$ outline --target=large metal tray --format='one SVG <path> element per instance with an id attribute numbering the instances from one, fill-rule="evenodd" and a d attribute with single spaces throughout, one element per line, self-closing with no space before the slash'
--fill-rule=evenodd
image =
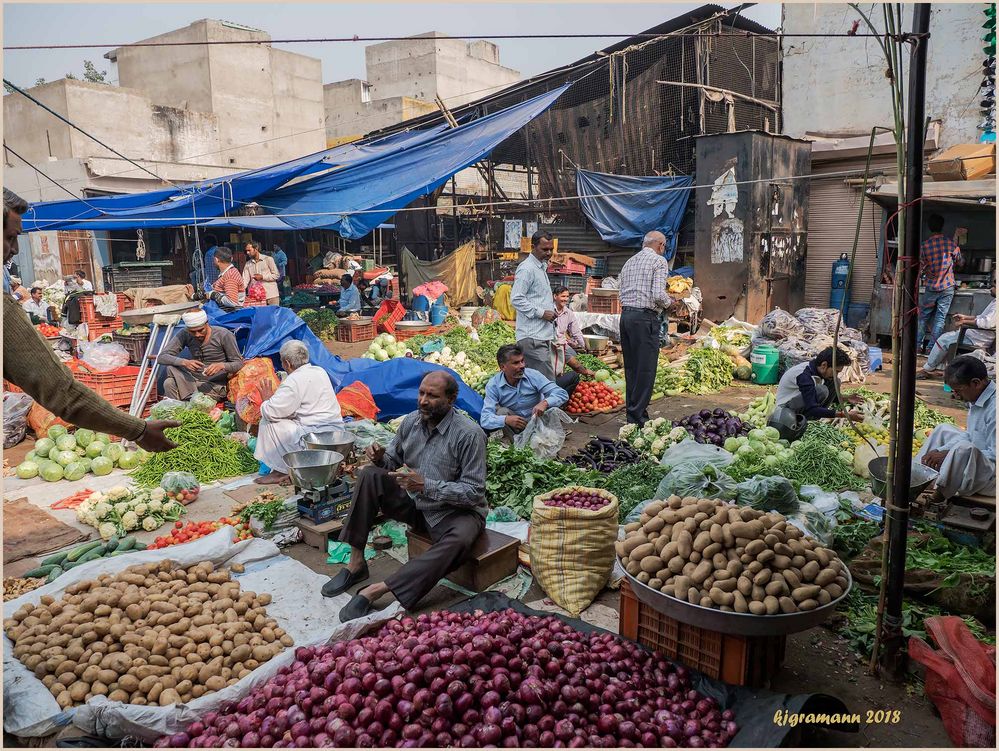
<path id="1" fill-rule="evenodd" d="M 192 300 L 185 302 L 161 305 L 128 310 L 120 313 L 122 320 L 132 325 L 138 325 L 151 324 L 155 315 L 180 315 L 201 306 L 201 302 Z"/>
<path id="2" fill-rule="evenodd" d="M 348 318 L 343 318 L 339 320 L 339 324 L 347 326 L 357 326 L 371 323 L 374 317 L 366 316 L 352 319 Z"/>
<path id="3" fill-rule="evenodd" d="M 681 622 L 722 633 L 746 636 L 767 636 L 794 633 L 806 630 L 821 623 L 834 613 L 836 606 L 847 597 L 853 582 L 848 568 L 846 568 L 847 587 L 842 596 L 829 603 L 811 611 L 769 616 L 728 612 L 692 604 L 664 594 L 645 585 L 629 574 L 624 573 L 637 599 L 661 613 Z"/>

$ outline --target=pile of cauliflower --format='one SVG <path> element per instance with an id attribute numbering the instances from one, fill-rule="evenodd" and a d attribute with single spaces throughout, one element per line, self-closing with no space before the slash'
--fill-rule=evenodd
<path id="1" fill-rule="evenodd" d="M 664 418 L 656 418 L 649 421 L 641 428 L 634 424 L 628 424 L 619 429 L 619 439 L 626 442 L 634 448 L 647 454 L 659 460 L 669 447 L 689 437 L 687 431 L 680 427 L 673 427 L 671 421 Z"/>
<path id="2" fill-rule="evenodd" d="M 454 370 L 466 384 L 472 386 L 491 374 L 471 360 L 464 351 L 454 352 L 449 346 L 445 346 L 440 352 L 433 352 L 424 358 L 426 362 L 435 363 Z"/>
<path id="3" fill-rule="evenodd" d="M 166 492 L 161 488 L 145 489 L 116 486 L 104 492 L 94 492 L 77 507 L 77 520 L 97 529 L 102 539 L 106 539 L 140 529 L 152 532 L 167 522 L 176 521 L 186 511 L 182 504 L 166 499 Z"/>

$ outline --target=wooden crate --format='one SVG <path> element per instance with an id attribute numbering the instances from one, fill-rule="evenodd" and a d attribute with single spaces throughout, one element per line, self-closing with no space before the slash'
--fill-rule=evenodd
<path id="1" fill-rule="evenodd" d="M 445 577 L 459 586 L 478 592 L 483 591 L 493 584 L 515 573 L 518 565 L 518 551 L 520 543 L 517 539 L 487 528 L 478 538 L 473 548 L 471 558 Z M 431 547 L 432 542 L 429 537 L 409 529 L 407 533 L 409 559 L 414 558 Z"/>
<path id="2" fill-rule="evenodd" d="M 652 649 L 667 657 L 729 684 L 744 686 L 762 686 L 767 684 L 783 664 L 786 644 L 786 636 L 750 637 L 721 633 L 679 622 L 639 601 L 632 592 L 628 582 L 624 581 L 621 587 L 619 615 L 619 634 Z"/>

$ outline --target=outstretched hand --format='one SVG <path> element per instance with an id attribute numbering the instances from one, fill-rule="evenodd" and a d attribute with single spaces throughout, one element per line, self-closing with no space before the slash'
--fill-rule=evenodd
<path id="1" fill-rule="evenodd" d="M 142 434 L 136 441 L 137 445 L 145 450 L 153 452 L 162 452 L 174 449 L 178 445 L 165 436 L 165 430 L 171 428 L 179 427 L 182 423 L 172 420 L 154 420 L 146 422 L 145 428 Z"/>

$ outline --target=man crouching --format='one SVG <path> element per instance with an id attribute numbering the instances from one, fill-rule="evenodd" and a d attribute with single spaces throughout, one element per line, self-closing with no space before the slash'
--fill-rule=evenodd
<path id="1" fill-rule="evenodd" d="M 420 385 L 416 410 L 405 417 L 387 450 L 375 443 L 366 452 L 372 464 L 359 470 L 350 509 L 339 539 L 352 547 L 348 565 L 322 587 L 323 596 L 334 597 L 370 577 L 363 551 L 379 510 L 387 517 L 407 524 L 415 530 L 429 534 L 433 544 L 424 554 L 410 560 L 385 580 L 362 588 L 340 612 L 340 621 L 346 622 L 370 613 L 374 602 L 389 592 L 407 609 L 412 609 L 444 576 L 462 564 L 485 527 L 487 505 L 485 500 L 486 442 L 484 433 L 474 422 L 453 407 L 459 388 L 453 376 L 441 371 L 426 374 Z"/>

